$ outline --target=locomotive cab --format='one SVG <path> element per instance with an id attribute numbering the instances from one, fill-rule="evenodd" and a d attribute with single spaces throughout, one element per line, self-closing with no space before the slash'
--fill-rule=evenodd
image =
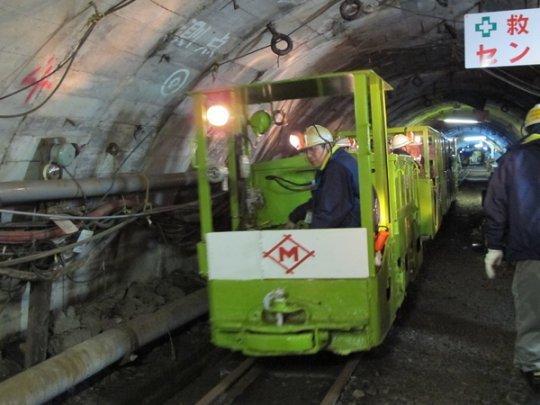
<path id="1" fill-rule="evenodd" d="M 386 147 L 386 123 L 384 93 L 390 87 L 372 71 L 358 71 L 267 83 L 257 83 L 225 89 L 193 93 L 196 108 L 197 138 L 196 164 L 198 173 L 202 241 L 197 246 L 201 275 L 207 277 L 212 338 L 214 344 L 252 355 L 306 354 L 326 350 L 342 354 L 371 348 L 382 342 L 404 298 L 407 283 L 417 255 L 407 255 L 401 241 L 405 235 L 412 240 L 416 238 L 417 218 L 412 195 L 409 204 L 412 208 L 400 211 L 400 222 L 390 215 L 390 193 L 396 190 L 389 185 L 389 163 Z M 288 102 L 307 110 L 318 102 L 337 99 L 351 103 L 353 130 L 341 133 L 345 145 L 358 163 L 361 225 L 356 228 L 328 229 L 284 229 L 288 215 L 295 206 L 308 200 L 315 171 L 302 154 L 257 161 L 268 146 L 294 140 L 275 107 Z M 213 181 L 228 191 L 230 208 L 230 231 L 214 231 L 211 193 Z M 272 137 L 261 143 L 254 138 L 258 129 L 251 117 L 269 107 Z M 226 145 L 227 154 L 220 167 L 213 159 L 215 144 Z M 412 234 L 407 234 L 400 223 L 406 223 Z M 379 236 L 389 234 L 386 244 Z"/>

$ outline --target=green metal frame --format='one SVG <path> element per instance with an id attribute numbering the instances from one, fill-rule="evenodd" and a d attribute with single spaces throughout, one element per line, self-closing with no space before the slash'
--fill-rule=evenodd
<path id="1" fill-rule="evenodd" d="M 247 133 L 247 105 L 283 100 L 330 96 L 353 95 L 355 126 L 347 135 L 355 138 L 358 148 L 352 154 L 358 160 L 361 225 L 374 237 L 378 226 L 388 228 L 391 234 L 384 251 L 382 266 L 375 267 L 373 238 L 368 238 L 369 277 L 364 279 L 296 280 L 285 279 L 259 280 L 209 280 L 210 315 L 213 341 L 216 345 L 242 351 L 251 355 L 307 354 L 326 349 L 342 354 L 368 349 L 382 343 L 405 296 L 406 285 L 421 261 L 421 251 L 414 242 L 418 239 L 418 220 L 417 195 L 410 190 L 417 178 L 414 165 L 402 159 L 387 156 L 385 91 L 391 89 L 374 71 L 356 71 L 267 83 L 258 83 L 230 88 L 194 93 L 197 134 L 197 161 L 202 239 L 198 246 L 201 275 L 207 275 L 206 235 L 213 231 L 210 187 L 207 177 L 207 125 L 205 118 L 207 104 L 218 98 L 230 100 L 233 120 L 229 127 L 228 160 L 231 213 L 231 230 L 241 232 L 245 228 L 246 220 L 242 199 L 242 186 L 255 187 L 262 193 L 266 204 L 257 211 L 256 222 L 250 224 L 258 229 L 275 228 L 284 224 L 291 209 L 308 198 L 308 193 L 283 190 L 267 179 L 267 175 L 277 175 L 300 181 L 308 181 L 314 177 L 314 171 L 302 156 L 253 164 L 249 179 L 239 179 L 237 161 L 239 153 L 249 154 L 249 147 L 237 134 Z M 288 298 L 281 303 L 279 311 L 289 314 L 291 321 L 282 325 L 270 324 L 261 305 L 262 298 L 277 287 L 287 290 Z M 373 190 L 378 194 L 380 223 L 374 223 L 374 207 Z M 399 188 L 388 182 L 401 175 Z"/>

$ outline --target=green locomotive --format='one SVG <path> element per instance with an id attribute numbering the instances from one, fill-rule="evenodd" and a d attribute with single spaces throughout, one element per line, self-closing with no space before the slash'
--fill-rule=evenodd
<path id="1" fill-rule="evenodd" d="M 405 297 L 408 284 L 418 271 L 422 261 L 422 239 L 433 236 L 440 221 L 425 225 L 422 199 L 440 199 L 437 188 L 430 184 L 426 195 L 421 185 L 426 178 L 418 164 L 409 158 L 390 154 L 387 147 L 385 92 L 392 88 L 372 71 L 353 71 L 291 80 L 252 84 L 223 89 L 193 93 L 197 131 L 196 165 L 198 172 L 201 228 L 202 239 L 197 248 L 201 274 L 207 277 L 212 338 L 216 345 L 256 356 L 306 354 L 327 350 L 341 354 L 367 350 L 380 344 L 386 336 Z M 260 111 L 288 100 L 308 107 L 320 102 L 334 99 L 352 103 L 353 127 L 336 134 L 358 162 L 361 227 L 354 228 L 328 229 L 283 229 L 292 209 L 309 198 L 309 186 L 316 173 L 303 155 L 254 162 L 253 137 L 261 121 L 252 119 L 270 117 Z M 228 191 L 230 207 L 230 231 L 214 232 L 211 191 L 213 182 L 220 182 Z M 214 143 L 226 144 L 227 155 L 222 167 L 212 165 L 210 157 Z M 274 112 L 273 129 L 286 133 L 283 128 L 276 128 L 284 118 Z M 438 166 L 438 154 L 432 163 Z"/>

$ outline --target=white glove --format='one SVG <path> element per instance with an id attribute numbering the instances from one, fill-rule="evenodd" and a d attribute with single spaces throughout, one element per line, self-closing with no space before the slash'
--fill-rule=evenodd
<path id="1" fill-rule="evenodd" d="M 496 277 L 495 267 L 500 265 L 503 259 L 503 250 L 488 249 L 484 262 L 485 262 L 485 268 L 486 274 L 489 279 L 492 279 Z"/>
<path id="2" fill-rule="evenodd" d="M 381 251 L 377 251 L 376 253 L 375 251 L 375 255 L 374 262 L 376 267 L 378 267 L 382 266 L 383 256 Z"/>

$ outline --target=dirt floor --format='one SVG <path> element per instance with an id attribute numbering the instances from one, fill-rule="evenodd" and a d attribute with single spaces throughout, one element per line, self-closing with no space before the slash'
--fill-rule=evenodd
<path id="1" fill-rule="evenodd" d="M 364 356 L 365 360 L 356 371 L 342 399 L 342 403 L 410 403 L 435 404 L 476 403 L 488 404 L 509 403 L 540 403 L 540 398 L 534 398 L 525 382 L 513 366 L 514 314 L 511 292 L 512 266 L 506 266 L 494 281 L 488 281 L 484 274 L 483 254 L 476 252 L 471 245 L 482 241 L 481 225 L 483 220 L 481 208 L 481 192 L 486 183 L 465 183 L 462 188 L 458 200 L 446 219 L 436 239 L 427 244 L 424 263 L 420 277 L 413 285 L 404 310 L 404 316 L 395 326 L 382 347 Z"/>
<path id="2" fill-rule="evenodd" d="M 483 254 L 475 251 L 471 245 L 482 241 L 481 193 L 484 183 L 465 183 L 456 204 L 446 219 L 437 238 L 426 245 L 425 259 L 421 274 L 412 287 L 400 318 L 381 347 L 362 355 L 362 360 L 349 382 L 339 402 L 343 404 L 365 403 L 370 404 L 454 404 L 458 403 L 499 404 L 540 403 L 540 399 L 534 399 L 527 385 L 512 365 L 514 332 L 513 327 L 513 307 L 511 293 L 512 268 L 508 265 L 493 282 L 486 280 L 483 268 Z M 216 379 L 222 377 L 234 369 L 236 355 L 228 356 L 226 351 L 212 348 L 208 342 L 208 326 L 204 320 L 192 324 L 139 353 L 135 362 L 110 368 L 58 399 L 54 403 L 98 403 L 102 404 L 125 403 L 163 403 L 166 398 L 174 398 L 168 403 L 192 403 L 204 389 L 188 385 L 181 394 L 179 387 L 211 370 Z M 327 354 L 317 356 L 286 359 L 266 360 L 266 365 L 273 371 L 238 398 L 236 403 L 283 404 L 318 403 L 306 393 L 324 393 L 346 359 Z M 144 288 L 137 287 L 123 296 L 138 308 L 147 307 Z M 154 289 L 179 296 L 183 293 L 181 284 L 171 291 L 157 281 Z M 70 331 L 86 327 L 66 320 Z M 72 312 L 66 318 L 75 318 Z"/>

